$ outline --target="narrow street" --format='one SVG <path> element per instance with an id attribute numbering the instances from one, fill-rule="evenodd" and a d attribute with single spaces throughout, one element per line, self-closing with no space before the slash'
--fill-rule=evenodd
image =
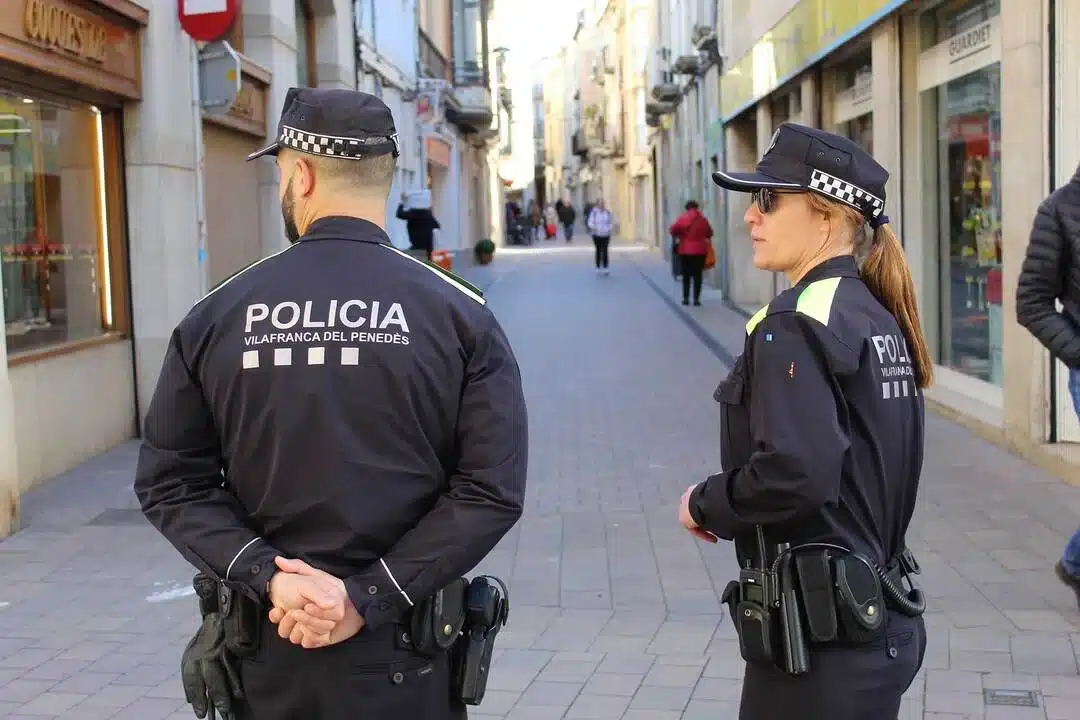
<path id="1" fill-rule="evenodd" d="M 597 277 L 582 237 L 573 246 L 499 251 L 491 265 L 462 271 L 485 290 L 513 343 L 524 374 L 531 422 L 530 486 L 525 517 L 479 569 L 509 579 L 512 604 L 485 701 L 470 717 L 533 720 L 568 718 L 604 720 L 721 720 L 737 717 L 741 664 L 730 620 L 725 618 L 717 597 L 736 570 L 730 547 L 697 542 L 677 524 L 675 506 L 684 488 L 719 467 L 718 416 L 711 394 L 742 342 L 744 319 L 706 291 L 703 308 L 681 308 L 667 265 L 643 248 L 614 247 L 610 277 Z M 140 516 L 130 486 L 137 444 L 132 441 L 55 480 L 24 499 L 24 530 L 0 545 L 0 717 L 139 720 L 192 718 L 178 682 L 179 655 L 195 627 L 196 606 L 190 591 L 191 569 Z M 1067 485 L 932 414 L 920 503 L 909 540 L 922 566 L 930 637 L 924 670 L 907 695 L 901 719 L 1080 720 L 1080 617 L 1075 598 L 1054 579 L 1050 568 L 1080 517 L 1080 488 Z"/>

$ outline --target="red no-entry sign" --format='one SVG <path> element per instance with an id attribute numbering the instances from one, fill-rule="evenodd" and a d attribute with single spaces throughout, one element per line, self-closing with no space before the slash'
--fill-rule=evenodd
<path id="1" fill-rule="evenodd" d="M 177 0 L 181 25 L 184 31 L 196 41 L 211 42 L 226 36 L 241 11 L 243 0 Z"/>

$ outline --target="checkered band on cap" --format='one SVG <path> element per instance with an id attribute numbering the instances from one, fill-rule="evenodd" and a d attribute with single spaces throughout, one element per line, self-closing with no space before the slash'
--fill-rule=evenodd
<path id="1" fill-rule="evenodd" d="M 399 153 L 399 142 L 397 134 L 359 139 L 337 137 L 306 132 L 284 125 L 279 141 L 280 145 L 310 154 L 349 159 L 368 157 L 372 154 L 370 147 L 393 142 L 395 155 Z"/>
<path id="2" fill-rule="evenodd" d="M 883 200 L 856 186 L 820 170 L 813 169 L 809 189 L 831 197 L 858 210 L 867 218 L 878 218 L 884 210 L 884 204 Z"/>

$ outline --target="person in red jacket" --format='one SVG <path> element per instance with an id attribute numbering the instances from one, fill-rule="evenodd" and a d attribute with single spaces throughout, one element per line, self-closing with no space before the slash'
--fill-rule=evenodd
<path id="1" fill-rule="evenodd" d="M 701 306 L 700 298 L 702 285 L 702 277 L 707 256 L 713 235 L 713 231 L 708 221 L 701 212 L 696 201 L 691 200 L 686 204 L 684 213 L 680 215 L 670 228 L 669 233 L 678 240 L 677 252 L 680 257 L 682 271 L 683 293 L 682 305 L 689 305 L 691 282 L 693 286 L 693 305 Z"/>

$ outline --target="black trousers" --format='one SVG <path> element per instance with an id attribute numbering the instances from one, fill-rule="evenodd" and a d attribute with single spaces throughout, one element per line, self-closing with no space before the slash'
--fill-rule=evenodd
<path id="1" fill-rule="evenodd" d="M 696 302 L 700 300 L 704 267 L 706 255 L 680 255 L 683 295 L 684 302 L 690 300 L 691 283 L 693 287 L 693 300 Z"/>
<path id="2" fill-rule="evenodd" d="M 444 654 L 431 658 L 398 646 L 395 639 L 405 630 L 393 625 L 370 631 L 365 629 L 349 640 L 330 647 L 306 650 L 278 637 L 274 626 L 266 622 L 258 652 L 241 662 L 241 676 L 246 698 L 245 708 L 237 720 L 449 720 L 466 720 L 466 706 L 452 698 L 448 655 Z"/>
<path id="3" fill-rule="evenodd" d="M 797 718 L 801 720 L 894 720 L 898 715 L 902 695 L 908 689 L 922 664 L 926 645 L 926 629 L 922 618 L 913 619 L 891 612 L 885 640 L 860 648 L 812 648 L 809 672 L 799 677 L 788 676 L 774 667 L 748 663 L 744 678 L 739 720 L 776 720 L 780 718 Z"/>
<path id="4" fill-rule="evenodd" d="M 609 254 L 610 236 L 603 236 L 593 235 L 593 240 L 595 248 L 595 263 L 597 268 L 607 268 L 609 263 Z"/>

